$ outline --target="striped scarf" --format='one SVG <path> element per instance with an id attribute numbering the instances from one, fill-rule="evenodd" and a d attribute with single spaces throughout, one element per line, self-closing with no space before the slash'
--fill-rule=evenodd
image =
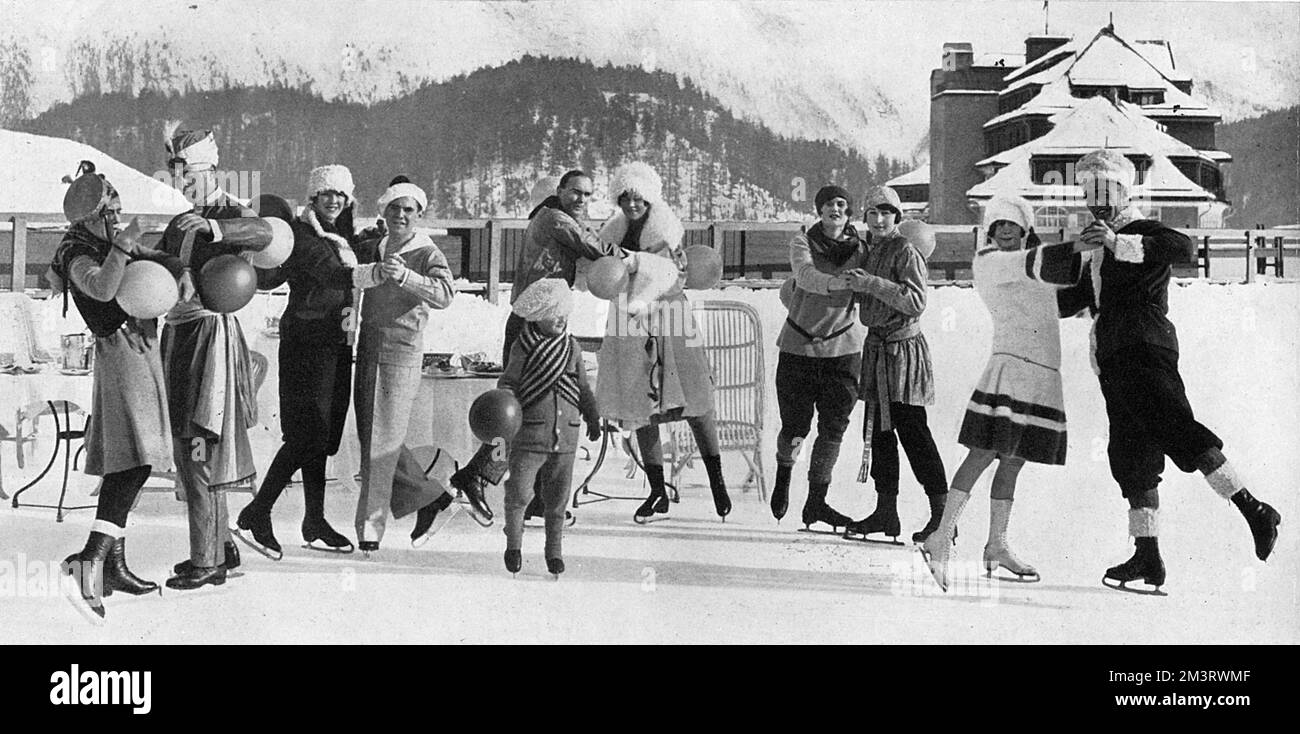
<path id="1" fill-rule="evenodd" d="M 562 398 L 576 406 L 579 402 L 578 386 L 575 377 L 565 372 L 572 355 L 572 340 L 567 331 L 553 337 L 540 333 L 533 324 L 529 323 L 518 338 L 521 346 L 526 355 L 521 382 L 515 393 L 522 408 L 526 410 L 541 399 L 553 387 Z"/>

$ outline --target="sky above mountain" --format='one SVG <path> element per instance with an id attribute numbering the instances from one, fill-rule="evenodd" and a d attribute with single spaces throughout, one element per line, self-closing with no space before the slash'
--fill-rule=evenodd
<path id="1" fill-rule="evenodd" d="M 864 152 L 906 157 L 924 137 L 928 123 L 928 73 L 939 65 L 944 42 L 970 41 L 978 55 L 1023 53 L 1024 36 L 1044 31 L 1045 14 L 1042 0 L 847 2 L 743 2 L 739 0 L 623 0 L 536 2 L 389 2 L 346 0 L 275 2 L 232 0 L 147 0 L 132 2 L 2 1 L 0 42 L 27 52 L 32 115 L 81 92 L 87 71 L 99 75 L 104 92 L 146 86 L 168 90 L 205 89 L 230 84 L 306 83 L 327 98 L 372 102 L 397 96 L 421 85 L 532 53 L 664 70 L 688 77 L 738 115 L 762 122 L 781 135 L 834 140 Z M 1300 2 L 1053 2 L 1046 17 L 1051 33 L 1091 38 L 1113 15 L 1117 34 L 1131 40 L 1162 38 L 1172 43 L 1176 64 L 1196 78 L 1198 93 L 1232 120 L 1300 102 Z M 106 61 L 114 50 L 137 61 L 128 72 Z"/>

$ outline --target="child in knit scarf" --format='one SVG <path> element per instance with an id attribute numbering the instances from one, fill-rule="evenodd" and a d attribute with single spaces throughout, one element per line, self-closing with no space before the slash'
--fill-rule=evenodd
<path id="1" fill-rule="evenodd" d="M 505 502 L 507 547 L 503 561 L 512 574 L 520 571 L 525 509 L 533 495 L 535 479 L 544 508 L 545 530 L 545 557 L 548 571 L 557 576 L 564 571 L 561 547 L 565 508 L 569 495 L 579 427 L 585 418 L 589 441 L 598 439 L 600 428 L 595 396 L 587 381 L 580 348 L 575 338 L 567 332 L 567 319 L 573 307 L 573 295 L 564 279 L 546 278 L 529 285 L 514 303 L 513 312 L 528 323 L 512 346 L 510 356 L 498 386 L 512 391 L 522 407 L 523 425 L 510 444 L 510 472 L 505 484 Z"/>

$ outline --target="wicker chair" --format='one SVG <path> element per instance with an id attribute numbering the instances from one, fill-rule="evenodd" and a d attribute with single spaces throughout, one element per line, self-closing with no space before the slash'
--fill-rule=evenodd
<path id="1" fill-rule="evenodd" d="M 721 452 L 739 451 L 750 468 L 743 486 L 756 485 L 761 501 L 767 501 L 765 478 L 762 466 L 762 449 L 765 379 L 762 326 L 757 311 L 741 301 L 708 300 L 693 311 L 703 340 L 706 356 L 714 376 L 715 416 Z M 666 461 L 671 467 L 671 483 L 676 484 L 683 469 L 693 464 L 697 449 L 691 430 L 686 422 L 680 421 L 669 425 L 670 441 L 665 443 Z"/>

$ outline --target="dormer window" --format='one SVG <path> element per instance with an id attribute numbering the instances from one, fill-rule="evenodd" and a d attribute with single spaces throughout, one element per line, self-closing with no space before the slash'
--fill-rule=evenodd
<path id="1" fill-rule="evenodd" d="M 1165 94 L 1164 90 L 1130 90 L 1128 101 L 1139 106 L 1145 106 L 1162 105 L 1165 101 Z"/>

